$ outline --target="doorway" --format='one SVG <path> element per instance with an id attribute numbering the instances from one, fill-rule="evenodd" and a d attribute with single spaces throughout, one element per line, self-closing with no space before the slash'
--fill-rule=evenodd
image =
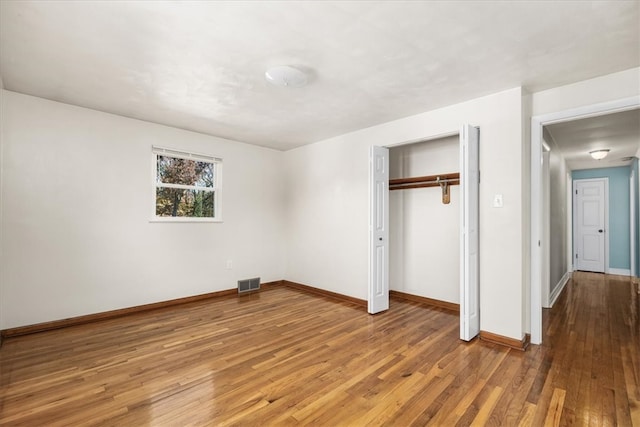
<path id="1" fill-rule="evenodd" d="M 543 199 L 544 195 L 543 186 L 542 156 L 543 148 L 543 126 L 567 122 L 580 119 L 605 115 L 618 112 L 623 112 L 640 108 L 640 101 L 637 96 L 624 99 L 598 104 L 532 117 L 531 122 L 531 198 L 530 205 L 531 211 L 530 248 L 531 258 L 530 281 L 530 316 L 531 344 L 542 344 L 542 303 L 543 295 L 542 282 L 544 263 L 543 259 L 548 259 L 549 253 L 545 249 Z"/>
<path id="2" fill-rule="evenodd" d="M 389 168 L 391 184 L 389 196 L 389 221 L 390 291 L 424 298 L 446 307 L 459 307 L 460 297 L 460 220 L 459 215 L 461 203 L 459 182 L 449 182 L 446 191 L 439 186 L 407 187 L 393 185 L 397 180 L 428 176 L 439 178 L 459 172 L 459 136 L 454 136 L 393 147 L 389 149 Z"/>
<path id="3" fill-rule="evenodd" d="M 454 214 L 448 213 L 448 219 L 459 218 L 458 226 L 460 230 L 452 238 L 458 238 L 459 245 L 456 252 L 456 247 L 451 245 L 458 256 L 453 271 L 458 273 L 460 320 L 460 338 L 469 341 L 479 333 L 479 189 L 479 129 L 467 125 L 462 127 L 458 137 L 454 139 L 453 153 L 459 153 L 451 159 L 459 171 L 459 195 L 460 203 Z M 388 179 L 389 163 L 389 149 L 381 147 L 370 147 L 370 242 L 369 313 L 373 314 L 388 309 L 389 279 L 389 183 Z M 434 178 L 438 191 L 442 191 L 442 202 L 446 199 L 450 203 L 451 194 L 450 179 L 447 172 L 442 172 L 442 178 L 438 175 Z M 423 239 L 436 249 L 440 242 L 427 236 Z M 436 270 L 442 267 L 435 263 L 432 269 Z M 416 177 L 423 181 L 425 176 Z M 386 173 L 387 181 L 383 186 Z"/>

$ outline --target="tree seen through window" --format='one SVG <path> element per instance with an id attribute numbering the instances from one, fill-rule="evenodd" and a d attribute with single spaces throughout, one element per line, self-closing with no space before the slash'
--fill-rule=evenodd
<path id="1" fill-rule="evenodd" d="M 215 189 L 216 185 L 215 178 L 215 163 L 174 157 L 158 154 L 156 166 L 156 216 L 163 217 L 188 217 L 215 218 Z"/>

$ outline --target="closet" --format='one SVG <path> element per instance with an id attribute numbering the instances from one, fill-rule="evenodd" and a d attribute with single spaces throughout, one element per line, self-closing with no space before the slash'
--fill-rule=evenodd
<path id="1" fill-rule="evenodd" d="M 460 210 L 461 206 L 459 181 L 460 163 L 460 137 L 456 135 L 449 137 L 393 147 L 389 151 L 389 290 L 426 298 L 451 306 L 460 304 Z"/>

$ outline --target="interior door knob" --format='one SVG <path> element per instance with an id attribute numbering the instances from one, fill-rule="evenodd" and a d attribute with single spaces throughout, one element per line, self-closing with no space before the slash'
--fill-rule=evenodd
<path id="1" fill-rule="evenodd" d="M 599 233 L 603 233 L 603 229 L 599 229 L 598 231 Z"/>

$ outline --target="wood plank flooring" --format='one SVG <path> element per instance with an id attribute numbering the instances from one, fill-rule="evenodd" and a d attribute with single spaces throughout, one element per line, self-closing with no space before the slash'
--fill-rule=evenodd
<path id="1" fill-rule="evenodd" d="M 257 294 L 196 302 L 91 324 L 7 339 L 0 350 L 0 425 L 53 426 L 88 425 L 120 426 L 255 425 L 385 426 L 426 425 L 501 425 L 505 426 L 594 425 L 640 426 L 640 296 L 627 278 L 577 272 L 554 308 L 544 313 L 544 344 L 522 352 L 479 341 L 467 343 L 458 340 L 458 315 L 408 301 L 392 300 L 390 311 L 372 317 L 356 306 L 278 286 Z"/>

